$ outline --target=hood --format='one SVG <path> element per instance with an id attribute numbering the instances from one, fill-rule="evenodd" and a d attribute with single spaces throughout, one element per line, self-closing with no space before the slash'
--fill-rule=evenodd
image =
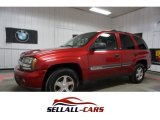
<path id="1" fill-rule="evenodd" d="M 81 49 L 79 48 L 70 48 L 66 47 L 68 48 L 62 47 L 58 48 L 50 49 L 38 49 L 27 51 L 22 53 L 21 56 L 42 56 L 52 54 L 59 54 L 57 53 L 62 54 L 66 53 L 71 54 Z"/>

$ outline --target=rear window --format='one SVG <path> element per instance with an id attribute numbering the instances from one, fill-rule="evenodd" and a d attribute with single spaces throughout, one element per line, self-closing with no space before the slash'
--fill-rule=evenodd
<path id="1" fill-rule="evenodd" d="M 142 38 L 135 36 L 134 37 L 134 38 L 136 42 L 137 43 L 139 48 L 142 49 L 148 49 L 148 48 L 145 42 Z"/>

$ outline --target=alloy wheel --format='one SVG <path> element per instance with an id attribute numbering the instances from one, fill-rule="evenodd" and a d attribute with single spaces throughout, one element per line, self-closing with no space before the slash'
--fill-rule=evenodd
<path id="1" fill-rule="evenodd" d="M 143 69 L 144 68 L 140 67 L 138 68 L 137 69 L 136 74 L 136 78 L 137 80 L 141 80 L 143 77 L 144 72 L 143 74 Z"/>
<path id="2" fill-rule="evenodd" d="M 74 82 L 73 78 L 67 75 L 65 75 L 60 77 L 56 80 L 56 81 L 54 85 L 54 91 L 57 92 L 72 92 L 74 88 Z"/>

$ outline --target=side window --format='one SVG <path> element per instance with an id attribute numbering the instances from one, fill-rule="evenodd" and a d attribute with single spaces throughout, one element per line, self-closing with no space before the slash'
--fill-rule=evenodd
<path id="1" fill-rule="evenodd" d="M 135 49 L 134 43 L 132 41 L 129 35 L 121 34 L 120 33 L 121 46 L 122 44 L 122 49 Z"/>
<path id="2" fill-rule="evenodd" d="M 94 44 L 99 43 L 105 43 L 106 44 L 106 48 L 104 49 L 109 50 L 114 50 L 118 48 L 117 46 L 117 42 L 116 37 L 114 33 L 102 33 L 97 39 Z"/>
<path id="3" fill-rule="evenodd" d="M 145 42 L 142 38 L 135 36 L 134 37 L 134 38 L 136 42 L 137 43 L 139 48 L 142 49 L 148 49 L 148 48 Z"/>

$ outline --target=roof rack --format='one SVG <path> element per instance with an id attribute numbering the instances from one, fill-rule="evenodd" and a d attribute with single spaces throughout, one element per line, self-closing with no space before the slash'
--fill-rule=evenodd
<path id="1" fill-rule="evenodd" d="M 119 32 L 126 33 L 129 34 L 127 33 L 131 34 L 132 34 L 132 33 L 121 31 L 116 30 L 112 30 L 110 31 Z"/>
<path id="2" fill-rule="evenodd" d="M 110 31 L 118 31 L 114 29 L 112 30 Z"/>

